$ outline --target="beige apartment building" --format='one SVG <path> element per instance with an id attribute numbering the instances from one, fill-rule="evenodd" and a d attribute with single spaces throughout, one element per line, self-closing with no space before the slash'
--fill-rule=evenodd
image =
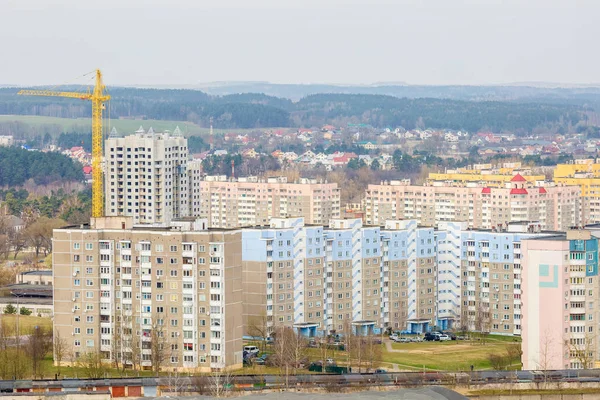
<path id="1" fill-rule="evenodd" d="M 580 224 L 581 189 L 576 186 L 557 185 L 549 182 L 530 182 L 518 174 L 502 187 L 489 187 L 482 183 L 457 183 L 446 181 L 430 181 L 424 186 L 411 185 L 408 180 L 383 182 L 378 185 L 369 185 L 364 198 L 365 220 L 366 224 L 383 224 L 386 220 L 403 219 L 415 219 L 425 226 L 437 226 L 443 222 L 467 222 L 470 228 L 491 229 L 495 227 L 504 226 L 510 222 L 527 221 L 539 221 L 544 230 L 565 230 Z"/>
<path id="2" fill-rule="evenodd" d="M 98 351 L 106 362 L 117 360 L 122 363 L 147 369 L 159 365 L 162 370 L 179 369 L 193 371 L 209 371 L 217 369 L 242 367 L 243 347 L 241 234 L 239 230 L 206 229 L 206 222 L 200 220 L 172 221 L 170 227 L 133 226 L 131 217 L 107 217 L 92 220 L 92 227 L 68 227 L 54 231 L 53 269 L 54 273 L 54 332 L 68 343 L 68 361 L 73 362 L 87 353 Z"/>
<path id="3" fill-rule="evenodd" d="M 207 219 L 210 227 L 232 228 L 246 226 L 268 226 L 271 218 L 303 217 L 307 223 L 316 224 L 328 224 L 330 218 L 340 218 L 340 190 L 336 183 L 330 183 L 319 181 L 315 179 L 301 179 L 296 182 L 288 182 L 286 177 L 265 178 L 252 177 L 240 178 L 228 178 L 224 176 L 208 176 L 201 178 L 194 175 L 200 173 L 200 168 L 190 168 L 190 180 L 193 185 L 191 192 L 190 207 L 194 216 Z"/>

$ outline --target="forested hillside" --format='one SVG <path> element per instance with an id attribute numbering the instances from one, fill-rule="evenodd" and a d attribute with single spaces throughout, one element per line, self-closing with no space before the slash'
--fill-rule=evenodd
<path id="1" fill-rule="evenodd" d="M 73 161 L 69 158 L 59 153 L 46 153 L 34 151 L 29 151 L 15 147 L 0 147 L 0 187 L 7 186 L 11 187 L 21 185 L 31 178 L 36 184 L 41 185 L 59 181 L 79 181 L 83 180 L 83 175 L 81 165 Z"/>
<path id="2" fill-rule="evenodd" d="M 429 98 L 410 99 L 384 95 L 352 94 L 318 94 L 307 96 L 296 102 L 282 98 L 250 93 L 213 96 L 194 90 L 111 88 L 110 117 L 187 121 L 207 127 L 212 116 L 215 128 L 308 127 L 330 123 L 339 126 L 349 123 L 364 123 L 375 127 L 436 128 L 465 129 L 472 132 L 480 130 L 529 132 L 537 127 L 558 125 L 566 132 L 578 123 L 586 119 L 586 112 L 594 111 L 592 101 L 565 99 L 564 103 L 556 99 L 551 102 L 538 101 L 533 99 L 529 102 L 470 101 Z M 17 89 L 3 88 L 0 92 L 0 114 L 35 115 L 69 118 L 86 117 L 90 114 L 90 105 L 79 100 L 16 96 Z"/>

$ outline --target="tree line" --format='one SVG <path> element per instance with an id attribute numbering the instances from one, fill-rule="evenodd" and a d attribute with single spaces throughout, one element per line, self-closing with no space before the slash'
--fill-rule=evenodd
<path id="1" fill-rule="evenodd" d="M 52 152 L 47 153 L 27 150 L 15 147 L 0 147 L 0 187 L 5 186 L 19 186 L 31 179 L 38 185 L 43 185 L 59 181 L 83 181 L 82 165 L 61 154 Z"/>
<path id="2" fill-rule="evenodd" d="M 575 104 L 547 103 L 537 100 L 530 102 L 488 101 L 471 101 L 429 98 L 402 98 L 384 95 L 358 94 L 316 94 L 307 96 L 296 102 L 262 94 L 252 93 L 212 96 L 197 90 L 113 88 L 111 92 L 110 111 L 112 118 L 148 118 L 166 120 L 184 120 L 208 126 L 211 117 L 215 127 L 227 129 L 232 128 L 248 128 L 302 126 L 318 126 L 332 122 L 339 126 L 349 123 L 362 123 L 381 128 L 388 127 L 458 129 L 474 132 L 485 129 L 496 131 L 516 131 L 531 132 L 534 128 L 558 125 L 567 133 L 580 122 L 587 120 L 586 112 L 591 111 L 585 104 Z M 88 117 L 90 112 L 89 107 L 76 100 L 38 97 L 18 97 L 14 88 L 0 88 L 0 114 L 35 115 L 69 118 Z"/>

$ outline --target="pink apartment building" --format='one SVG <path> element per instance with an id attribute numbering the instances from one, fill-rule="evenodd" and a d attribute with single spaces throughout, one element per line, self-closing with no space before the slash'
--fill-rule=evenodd
<path id="1" fill-rule="evenodd" d="M 329 224 L 329 219 L 340 218 L 340 190 L 337 183 L 330 183 L 313 179 L 301 179 L 296 182 L 288 182 L 286 177 L 263 178 L 251 177 L 232 179 L 221 176 L 207 176 L 202 178 L 193 174 L 190 180 L 190 215 L 207 219 L 210 227 L 221 228 L 231 228 L 247 226 L 263 226 L 268 225 L 271 218 L 303 217 L 307 224 Z"/>
<path id="2" fill-rule="evenodd" d="M 424 186 L 411 185 L 408 180 L 384 182 L 378 185 L 369 185 L 366 191 L 364 200 L 365 220 L 367 224 L 380 225 L 387 220 L 406 219 L 415 219 L 423 226 L 437 226 L 441 222 L 468 222 L 469 228 L 486 229 L 503 226 L 510 222 L 529 221 L 539 221 L 543 230 L 559 230 L 563 231 L 580 224 L 580 188 L 576 186 L 555 185 L 549 182 L 530 183 L 518 173 L 502 187 L 488 187 L 485 182 L 473 182 L 469 183 L 444 181 L 430 181 Z"/>
<path id="3" fill-rule="evenodd" d="M 526 240 L 522 241 L 522 330 L 523 370 L 544 370 L 592 368 L 598 359 L 598 336 L 597 332 L 598 304 L 598 240 L 594 235 L 598 230 L 570 230 L 565 234 Z"/>

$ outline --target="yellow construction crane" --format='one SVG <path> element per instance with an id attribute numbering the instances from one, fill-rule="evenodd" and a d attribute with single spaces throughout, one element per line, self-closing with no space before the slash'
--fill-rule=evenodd
<path id="1" fill-rule="evenodd" d="M 45 90 L 22 90 L 17 93 L 20 95 L 43 96 L 74 98 L 85 100 L 90 100 L 92 103 L 92 204 L 92 211 L 91 216 L 95 218 L 104 216 L 103 191 L 103 176 L 101 164 L 103 155 L 103 145 L 102 114 L 105 107 L 103 103 L 110 99 L 109 95 L 105 93 L 105 87 L 102 81 L 102 75 L 100 70 L 96 70 L 95 86 L 92 92 L 83 93 L 77 92 L 65 92 Z"/>

